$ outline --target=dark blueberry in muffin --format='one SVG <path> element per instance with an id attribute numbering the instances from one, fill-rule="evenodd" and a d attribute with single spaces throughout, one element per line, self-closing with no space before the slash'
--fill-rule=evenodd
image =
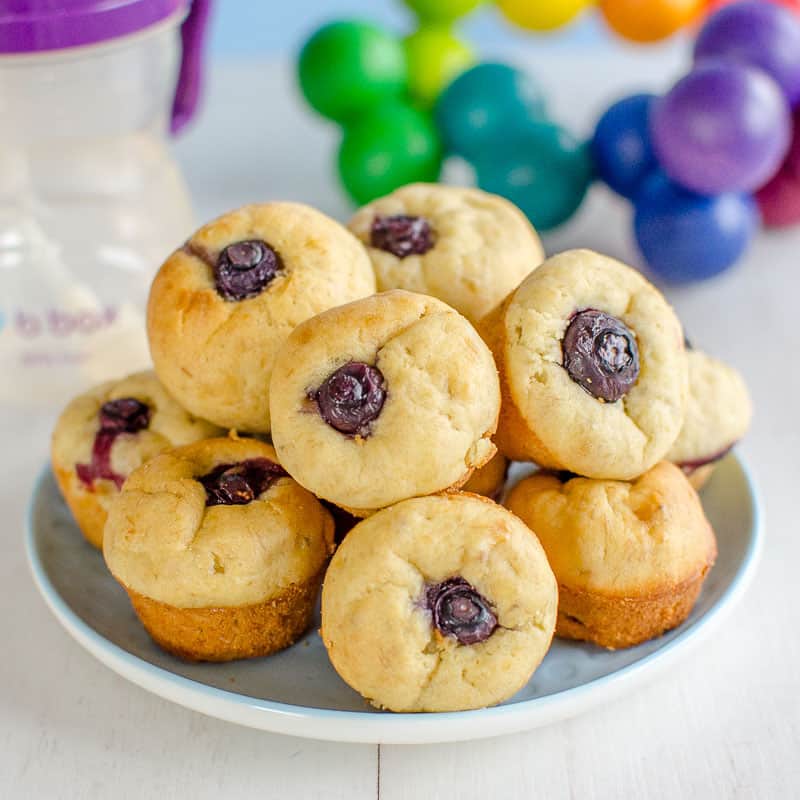
<path id="1" fill-rule="evenodd" d="M 431 249 L 434 243 L 432 230 L 428 221 L 423 217 L 399 214 L 390 216 L 376 216 L 372 224 L 370 234 L 370 244 L 374 247 L 391 253 L 400 258 L 404 258 L 412 254 L 423 255 Z"/>
<path id="2" fill-rule="evenodd" d="M 90 489 L 96 480 L 105 479 L 113 482 L 120 489 L 126 477 L 114 472 L 111 463 L 111 452 L 115 439 L 122 434 L 134 434 L 141 430 L 146 429 L 149 425 L 151 413 L 148 406 L 135 398 L 121 398 L 104 403 L 98 413 L 100 427 L 93 442 L 91 462 L 87 464 L 76 464 L 76 473 L 80 481 Z"/>
<path id="3" fill-rule="evenodd" d="M 281 258 L 266 242 L 259 240 L 246 240 L 231 244 L 222 250 L 214 267 L 215 286 L 219 294 L 227 300 L 238 301 L 258 295 L 275 277 L 282 268 Z"/>
<path id="4" fill-rule="evenodd" d="M 434 627 L 442 634 L 455 637 L 461 644 L 468 645 L 479 643 L 489 638 L 497 626 L 497 619 L 486 600 L 462 577 L 453 577 L 439 584 L 429 586 L 426 591 L 426 603 L 432 614 Z"/>
<path id="5" fill-rule="evenodd" d="M 379 369 L 361 362 L 350 362 L 332 373 L 317 390 L 311 393 L 311 397 L 316 400 L 319 412 L 326 423 L 341 433 L 366 437 L 370 432 L 370 424 L 380 415 L 386 396 L 385 381 Z"/>
<path id="6" fill-rule="evenodd" d="M 604 402 L 615 402 L 625 395 L 637 381 L 640 369 L 638 346 L 633 332 L 620 320 L 606 313 L 588 308 L 573 315 L 562 340 L 563 365 L 572 379 L 591 395 Z"/>
<path id="7" fill-rule="evenodd" d="M 219 464 L 213 471 L 197 479 L 205 488 L 207 497 L 206 506 L 223 505 L 242 505 L 252 502 L 271 486 L 276 480 L 287 475 L 281 466 L 265 458 L 247 459 L 235 464 Z"/>

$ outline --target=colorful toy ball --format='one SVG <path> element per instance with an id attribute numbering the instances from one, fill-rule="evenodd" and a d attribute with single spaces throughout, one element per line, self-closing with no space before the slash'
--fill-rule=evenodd
<path id="1" fill-rule="evenodd" d="M 563 26 L 571 21 L 594 0 L 497 0 L 497 4 L 503 14 L 508 20 L 525 29 L 540 31 L 549 31 Z"/>
<path id="2" fill-rule="evenodd" d="M 728 58 L 763 69 L 779 84 L 791 106 L 795 105 L 800 99 L 800 16 L 778 5 L 757 0 L 745 0 L 725 7 L 710 16 L 699 33 L 695 44 L 694 55 L 697 62 L 710 58 Z"/>
<path id="3" fill-rule="evenodd" d="M 634 198 L 644 178 L 656 169 L 658 165 L 651 145 L 649 123 L 650 111 L 656 96 L 651 94 L 637 94 L 622 99 L 610 106 L 597 123 L 591 145 L 598 176 L 615 192 L 630 199 Z"/>
<path id="4" fill-rule="evenodd" d="M 778 84 L 761 71 L 733 61 L 709 61 L 698 65 L 663 97 L 654 103 L 651 119 L 651 133 L 655 152 L 662 167 L 669 177 L 687 188 L 702 194 L 716 194 L 726 192 L 751 192 L 763 185 L 776 173 L 788 150 L 791 134 L 790 111 Z"/>
<path id="5" fill-rule="evenodd" d="M 635 42 L 644 43 L 654 42 L 667 38 L 699 16 L 705 5 L 705 0 L 600 0 L 600 10 L 608 25 L 618 34 L 624 38 Z"/>
<path id="6" fill-rule="evenodd" d="M 794 136 L 789 152 L 780 170 L 774 178 L 757 192 L 756 197 L 765 225 L 772 227 L 781 227 L 800 223 L 800 109 L 794 115 Z"/>
<path id="7" fill-rule="evenodd" d="M 344 122 L 372 108 L 376 103 L 400 96 L 407 90 L 406 58 L 401 40 L 373 24 L 355 21 L 336 21 L 319 28 L 304 45 L 299 57 L 298 72 L 301 89 L 308 103 L 322 115 L 340 122 Z"/>
<path id="8" fill-rule="evenodd" d="M 485 0 L 404 0 L 405 5 L 417 14 L 421 20 L 426 22 L 443 23 L 448 23 L 471 12 Z"/>
<path id="9" fill-rule="evenodd" d="M 424 105 L 431 106 L 444 87 L 474 62 L 475 58 L 472 49 L 453 34 L 448 27 L 440 25 L 422 26 L 404 40 L 404 44 L 407 58 L 409 79 L 409 88 L 413 96 Z"/>
<path id="10" fill-rule="evenodd" d="M 440 95 L 435 108 L 435 119 L 443 138 L 447 151 L 468 158 L 479 155 L 488 150 L 496 151 L 511 133 L 544 115 L 544 102 L 540 91 L 527 74 L 505 64 L 485 62 L 462 73 Z"/>
<path id="11" fill-rule="evenodd" d="M 582 202 L 593 176 L 592 162 L 588 145 L 580 143 L 560 126 L 546 122 L 532 124 L 517 138 L 505 143 L 502 147 L 488 149 L 472 162 L 476 170 L 479 187 L 489 192 L 501 195 L 519 207 L 539 230 L 547 230 L 562 224 L 573 215 Z"/>
<path id="12" fill-rule="evenodd" d="M 751 196 L 738 193 L 727 193 L 711 197 L 695 194 L 673 183 L 662 172 L 656 172 L 645 180 L 637 197 L 634 224 L 636 238 L 640 249 L 651 270 L 665 281 L 679 283 L 707 279 L 723 271 L 737 261 L 744 252 L 758 227 L 758 210 Z"/>
<path id="13" fill-rule="evenodd" d="M 345 129 L 338 156 L 338 167 L 341 180 L 352 199 L 359 204 L 364 204 L 405 184 L 416 182 L 435 182 L 439 176 L 442 160 L 441 142 L 430 115 L 403 102 L 390 100 L 363 115 Z"/>

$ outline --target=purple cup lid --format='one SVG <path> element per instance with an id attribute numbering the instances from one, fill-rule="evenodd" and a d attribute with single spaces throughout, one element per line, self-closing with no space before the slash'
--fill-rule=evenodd
<path id="1" fill-rule="evenodd" d="M 8 0 L 0 4 L 0 54 L 22 54 L 56 50 L 99 43 L 139 31 L 189 9 L 190 0 Z"/>

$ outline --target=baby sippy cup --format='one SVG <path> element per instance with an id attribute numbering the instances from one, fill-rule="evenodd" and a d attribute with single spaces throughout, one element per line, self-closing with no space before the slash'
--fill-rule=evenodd
<path id="1" fill-rule="evenodd" d="M 16 0 L 0 4 L 0 353 L 0 404 L 60 406 L 88 384 L 143 368 L 149 363 L 143 320 L 148 284 L 161 261 L 190 234 L 193 224 L 187 189 L 169 150 L 168 133 L 177 131 L 192 115 L 198 98 L 202 40 L 210 0 Z"/>

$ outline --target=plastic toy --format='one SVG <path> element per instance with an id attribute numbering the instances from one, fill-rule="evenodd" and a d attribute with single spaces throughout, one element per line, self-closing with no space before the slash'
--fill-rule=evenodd
<path id="1" fill-rule="evenodd" d="M 322 27 L 304 45 L 298 63 L 300 86 L 312 107 L 344 128 L 337 161 L 342 184 L 356 203 L 364 203 L 409 182 L 437 180 L 444 158 L 457 155 L 473 165 L 478 185 L 514 201 L 540 230 L 547 230 L 566 222 L 580 205 L 594 176 L 633 203 L 635 237 L 650 269 L 668 281 L 706 279 L 733 264 L 747 248 L 761 216 L 769 227 L 800 223 L 800 0 L 596 0 L 599 13 L 612 31 L 630 41 L 645 43 L 660 40 L 708 15 L 698 33 L 690 71 L 661 97 L 641 93 L 617 100 L 601 115 L 589 143 L 578 140 L 548 115 L 544 98 L 534 79 L 511 65 L 493 62 L 475 63 L 472 51 L 454 32 L 454 21 L 481 5 L 481 0 L 403 0 L 419 16 L 420 28 L 403 39 L 365 22 L 339 21 Z M 494 0 L 507 21 L 532 31 L 549 31 L 568 23 L 593 4 L 594 0 Z"/>

